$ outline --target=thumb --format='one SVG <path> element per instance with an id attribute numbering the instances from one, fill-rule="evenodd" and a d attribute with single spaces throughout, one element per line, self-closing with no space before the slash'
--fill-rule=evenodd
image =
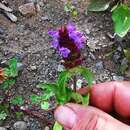
<path id="1" fill-rule="evenodd" d="M 130 127 L 120 122 L 112 117 L 106 113 L 96 108 L 88 106 L 89 107 L 84 107 L 80 105 L 74 104 L 66 104 L 68 105 L 58 107 L 56 111 L 55 112 L 55 117 L 58 122 L 63 125 L 64 128 L 71 130 L 104 130 L 130 130 Z"/>

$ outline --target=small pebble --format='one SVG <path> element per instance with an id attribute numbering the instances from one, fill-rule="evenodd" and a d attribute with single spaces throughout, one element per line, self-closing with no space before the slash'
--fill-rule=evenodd
<path id="1" fill-rule="evenodd" d="M 120 81 L 124 80 L 124 77 L 120 76 L 113 76 L 113 80 L 117 81 L 122 80 Z"/>
<path id="2" fill-rule="evenodd" d="M 8 130 L 6 128 L 2 127 L 0 127 L 0 130 Z"/>
<path id="3" fill-rule="evenodd" d="M 65 71 L 65 67 L 62 65 L 58 65 L 58 72 L 60 72 Z"/>
<path id="4" fill-rule="evenodd" d="M 27 130 L 27 124 L 23 121 L 18 121 L 15 123 L 14 124 L 13 126 L 15 130 Z"/>
<path id="5" fill-rule="evenodd" d="M 80 89 L 82 86 L 83 81 L 80 79 L 78 79 L 76 83 L 77 87 L 77 89 Z"/>
<path id="6" fill-rule="evenodd" d="M 49 130 L 51 129 L 47 126 L 43 129 L 45 130 Z"/>
<path id="7" fill-rule="evenodd" d="M 4 41 L 0 39 L 0 44 L 1 46 L 4 42 Z"/>
<path id="8" fill-rule="evenodd" d="M 90 34 L 90 33 L 89 29 L 87 29 L 85 30 L 86 34 Z"/>
<path id="9" fill-rule="evenodd" d="M 1 27 L 0 29 L 0 34 L 3 35 L 4 33 L 4 31 Z"/>
<path id="10" fill-rule="evenodd" d="M 30 68 L 32 71 L 37 69 L 37 67 L 32 65 L 31 67 L 30 65 Z"/>
<path id="11" fill-rule="evenodd" d="M 103 63 L 104 62 L 100 61 L 96 63 L 96 67 L 98 70 L 102 70 L 103 68 Z"/>
<path id="12" fill-rule="evenodd" d="M 27 3 L 20 6 L 19 9 L 20 13 L 23 15 L 35 15 L 37 11 L 35 4 L 32 2 L 31 3 Z"/>

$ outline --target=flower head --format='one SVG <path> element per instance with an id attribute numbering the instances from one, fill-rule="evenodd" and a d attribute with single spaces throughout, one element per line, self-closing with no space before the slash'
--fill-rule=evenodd
<path id="1" fill-rule="evenodd" d="M 3 83 L 4 79 L 5 79 L 4 75 L 4 71 L 1 67 L 0 69 L 0 83 Z"/>
<path id="2" fill-rule="evenodd" d="M 51 30 L 48 32 L 49 36 L 53 37 L 52 38 L 51 42 L 50 42 L 52 46 L 56 49 L 63 58 L 65 62 L 64 64 L 66 68 L 71 68 L 81 64 L 82 62 L 81 54 L 80 53 L 80 49 L 83 48 L 85 42 L 85 38 L 83 34 L 83 33 L 80 32 L 76 30 L 76 29 L 75 25 L 71 24 L 67 24 L 69 25 L 63 26 L 58 30 L 57 31 Z"/>

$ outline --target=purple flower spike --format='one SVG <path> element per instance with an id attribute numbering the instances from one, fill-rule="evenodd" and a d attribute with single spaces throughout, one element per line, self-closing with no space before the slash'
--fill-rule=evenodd
<path id="1" fill-rule="evenodd" d="M 51 30 L 47 33 L 52 37 L 55 38 L 59 38 L 59 33 L 60 32 Z"/>
<path id="2" fill-rule="evenodd" d="M 74 24 L 70 23 L 68 25 L 62 26 L 61 27 L 59 30 L 50 30 L 48 33 L 52 38 L 50 42 L 51 42 L 51 44 L 59 53 L 63 58 L 64 62 L 64 66 L 69 69 L 77 66 L 82 64 L 82 62 L 83 58 L 82 60 L 80 49 L 82 49 L 84 46 L 85 40 L 86 40 L 83 34 L 83 33 L 80 32 L 76 30 L 76 26 Z"/>
<path id="3" fill-rule="evenodd" d="M 62 47 L 59 49 L 60 54 L 65 58 L 68 57 L 68 56 L 70 52 L 70 50 L 66 48 Z"/>

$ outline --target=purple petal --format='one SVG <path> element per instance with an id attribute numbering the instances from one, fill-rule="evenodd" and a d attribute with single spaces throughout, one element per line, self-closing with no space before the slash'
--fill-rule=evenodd
<path id="1" fill-rule="evenodd" d="M 76 45 L 78 48 L 79 49 L 83 48 L 84 46 L 85 40 L 86 40 L 84 36 L 80 38 L 75 40 Z"/>
<path id="2" fill-rule="evenodd" d="M 48 34 L 52 37 L 55 38 L 59 38 L 59 33 L 60 32 L 51 30 L 49 32 L 48 30 Z"/>
<path id="3" fill-rule="evenodd" d="M 56 50 L 58 48 L 59 44 L 58 40 L 53 40 L 52 42 L 51 40 L 51 44 Z"/>
<path id="4" fill-rule="evenodd" d="M 76 43 L 75 43 L 78 49 L 82 49 L 84 47 L 84 43 L 82 42 L 78 42 Z"/>
<path id="5" fill-rule="evenodd" d="M 67 48 L 61 47 L 59 50 L 60 54 L 65 58 L 67 58 L 70 52 L 71 51 Z"/>
<path id="6" fill-rule="evenodd" d="M 83 48 L 84 42 L 85 42 L 85 38 L 81 32 L 75 31 L 70 33 L 69 32 L 69 37 L 73 39 L 75 43 L 78 48 L 79 49 Z"/>
<path id="7" fill-rule="evenodd" d="M 74 32 L 69 32 L 69 36 L 74 39 L 77 38 L 81 38 L 83 35 L 84 34 L 78 31 L 72 31 Z"/>
<path id="8" fill-rule="evenodd" d="M 67 28 L 68 32 L 72 32 L 76 30 L 76 28 L 74 24 L 70 23 L 67 25 Z"/>
<path id="9" fill-rule="evenodd" d="M 69 32 L 69 37 L 73 39 L 74 41 L 77 37 L 77 36 L 75 32 Z"/>
<path id="10" fill-rule="evenodd" d="M 78 31 L 75 31 L 75 35 L 77 35 L 77 37 L 82 37 L 83 35 L 84 34 Z"/>

